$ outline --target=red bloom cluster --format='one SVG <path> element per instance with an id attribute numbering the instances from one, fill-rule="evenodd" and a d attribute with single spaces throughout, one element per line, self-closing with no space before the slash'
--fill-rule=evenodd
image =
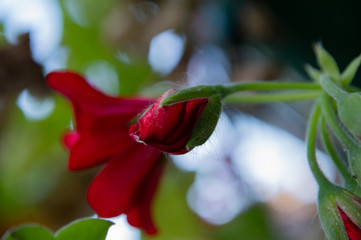
<path id="1" fill-rule="evenodd" d="M 164 168 L 164 162 L 161 158 L 161 151 L 155 148 L 137 143 L 130 138 L 128 134 L 129 121 L 146 108 L 152 101 L 148 99 L 138 98 L 119 98 L 107 96 L 91 87 L 84 78 L 75 73 L 67 72 L 54 72 L 47 75 L 47 81 L 50 87 L 67 97 L 72 102 L 75 118 L 75 130 L 65 134 L 64 142 L 70 151 L 68 167 L 71 170 L 80 170 L 106 163 L 104 167 L 91 183 L 88 190 L 87 198 L 90 205 L 100 217 L 113 217 L 125 213 L 130 224 L 143 229 L 149 234 L 155 234 L 156 230 L 151 215 L 151 204 L 161 175 Z"/>

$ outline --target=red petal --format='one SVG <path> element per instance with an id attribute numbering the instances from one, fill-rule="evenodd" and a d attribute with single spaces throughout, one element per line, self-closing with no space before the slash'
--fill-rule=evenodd
<path id="1" fill-rule="evenodd" d="M 107 108 L 106 109 L 107 112 L 112 111 L 119 113 L 119 109 L 124 112 L 130 110 L 135 111 L 134 109 L 139 107 L 143 110 L 143 107 L 154 101 L 150 99 L 136 98 L 120 98 L 116 97 L 108 96 L 97 90 L 88 83 L 85 78 L 78 74 L 73 72 L 65 71 L 63 72 L 53 72 L 49 73 L 46 77 L 48 85 L 62 94 L 66 96 L 71 100 L 85 105 L 94 106 Z"/>
<path id="2" fill-rule="evenodd" d="M 95 166 L 108 160 L 134 146 L 139 144 L 135 142 L 129 137 L 127 129 L 123 129 L 122 131 L 117 131 L 111 132 L 107 131 L 94 133 L 95 132 L 86 132 L 81 134 L 77 142 L 73 146 L 70 151 L 68 167 L 71 170 L 79 170 Z"/>
<path id="3" fill-rule="evenodd" d="M 151 211 L 152 203 L 153 202 L 155 193 L 165 166 L 165 162 L 160 161 L 157 165 L 155 165 L 148 175 L 143 181 L 142 185 L 138 188 L 138 192 L 135 196 L 134 201 L 138 203 L 131 210 L 126 213 L 129 224 L 135 227 L 144 229 L 148 235 L 153 235 L 157 234 L 157 230 L 153 222 Z"/>
<path id="4" fill-rule="evenodd" d="M 146 142 L 149 138 L 157 142 L 162 142 L 166 141 L 167 137 L 174 131 L 181 122 L 184 114 L 185 114 L 185 103 L 180 103 L 169 106 L 160 106 L 161 101 L 176 90 L 172 89 L 163 94 L 153 105 L 139 121 L 140 125 L 140 132 L 139 139 Z"/>
<path id="5" fill-rule="evenodd" d="M 47 75 L 47 81 L 50 86 L 70 99 L 73 105 L 76 123 L 76 135 L 65 135 L 64 140 L 65 145 L 71 149 L 68 168 L 72 170 L 77 170 L 93 166 L 106 161 L 133 145 L 132 141 L 128 134 L 128 122 L 151 103 L 149 99 L 141 99 L 135 98 L 131 99 L 125 98 L 119 98 L 107 96 L 91 87 L 84 78 L 76 73 L 68 72 L 53 72 Z"/>
<path id="6" fill-rule="evenodd" d="M 169 145 L 178 143 L 180 139 L 186 136 L 190 137 L 190 136 L 195 125 L 198 119 L 204 108 L 208 102 L 208 99 L 196 99 L 190 101 L 184 102 L 185 106 L 185 113 L 180 124 L 175 130 L 172 135 L 169 136 L 172 137 L 167 139 L 167 143 L 169 143 Z M 188 140 L 187 138 L 187 141 L 183 144 L 185 145 Z"/>
<path id="7" fill-rule="evenodd" d="M 347 234 L 350 240 L 361 240 L 361 231 L 360 227 L 355 224 L 343 211 L 342 209 L 338 207 L 339 212 L 342 218 L 345 228 Z"/>
<path id="8" fill-rule="evenodd" d="M 52 72 L 46 76 L 48 85 L 57 91 L 70 99 L 73 105 L 76 121 L 76 128 L 78 132 L 88 128 L 88 126 L 92 124 L 94 120 L 101 116 L 114 115 L 120 116 L 122 123 L 128 122 L 132 118 L 147 107 L 152 101 L 151 99 L 133 98 L 121 98 L 108 96 L 95 89 L 81 76 L 72 72 Z"/>
<path id="9" fill-rule="evenodd" d="M 161 155 L 160 151 L 152 147 L 139 144 L 135 144 L 134 147 L 129 149 L 122 154 L 110 160 L 106 166 L 95 178 L 89 187 L 87 196 L 89 204 L 97 213 L 101 217 L 112 217 L 117 216 L 130 210 L 133 205 L 133 197 L 136 191 L 149 172 L 158 161 Z"/>

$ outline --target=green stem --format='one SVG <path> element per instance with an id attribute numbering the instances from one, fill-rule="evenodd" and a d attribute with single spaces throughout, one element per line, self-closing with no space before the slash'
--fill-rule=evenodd
<path id="1" fill-rule="evenodd" d="M 217 85 L 222 88 L 224 95 L 224 96 L 241 91 L 256 90 L 303 90 L 319 90 L 321 89 L 320 85 L 316 83 L 304 82 L 243 82 L 241 83 L 235 84 L 227 86 Z"/>
<path id="2" fill-rule="evenodd" d="M 319 167 L 316 157 L 316 139 L 317 133 L 318 121 L 321 115 L 321 113 L 319 101 L 317 101 L 311 113 L 308 125 L 307 133 L 306 137 L 307 145 L 307 152 L 308 162 L 311 170 L 319 186 L 330 185 L 329 181 L 325 176 Z"/>
<path id="3" fill-rule="evenodd" d="M 357 183 L 354 180 L 351 175 L 348 171 L 338 153 L 336 152 L 334 147 L 331 141 L 327 127 L 326 121 L 324 117 L 322 117 L 321 122 L 321 131 L 322 141 L 324 145 L 325 148 L 336 166 L 339 170 L 342 176 L 345 181 L 346 185 L 349 189 L 352 188 L 352 189 L 357 187 Z"/>
<path id="4" fill-rule="evenodd" d="M 350 176 L 347 170 L 347 169 L 342 162 L 342 161 L 339 156 L 335 150 L 330 138 L 329 135 L 327 127 L 326 121 L 323 116 L 323 118 L 321 120 L 321 134 L 323 143 L 325 148 L 331 157 L 334 162 L 336 166 L 340 171 L 342 175 L 345 179 Z"/>
<path id="5" fill-rule="evenodd" d="M 228 96 L 224 98 L 224 102 L 227 103 L 261 103 L 278 102 L 306 100 L 314 99 L 320 96 L 322 92 L 319 90 L 313 90 L 311 91 L 298 92 L 286 93 L 278 93 L 256 94 L 233 94 Z"/>
<path id="6" fill-rule="evenodd" d="M 353 137 L 353 136 L 346 128 L 342 127 L 340 122 L 338 119 L 334 105 L 334 104 L 329 96 L 326 93 L 322 94 L 321 99 L 322 112 L 328 124 L 339 139 L 348 149 L 357 147 L 361 148 L 361 146 L 360 141 L 359 141 Z"/>
<path id="7" fill-rule="evenodd" d="M 336 85 L 336 83 L 332 81 L 330 77 L 326 75 L 322 75 L 320 78 L 320 83 L 323 89 L 331 96 L 336 100 L 338 101 L 341 100 L 347 96 L 348 92 L 347 92 L 340 87 Z"/>

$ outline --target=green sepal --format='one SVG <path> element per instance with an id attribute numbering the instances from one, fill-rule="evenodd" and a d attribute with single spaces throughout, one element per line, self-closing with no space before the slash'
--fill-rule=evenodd
<path id="1" fill-rule="evenodd" d="M 318 198 L 318 212 L 321 224 L 326 236 L 330 240 L 349 240 L 344 226 L 343 221 L 337 207 L 337 197 L 339 190 L 336 186 L 331 185 L 326 187 L 320 187 Z"/>
<path id="2" fill-rule="evenodd" d="M 307 64 L 305 67 L 305 69 L 309 77 L 316 82 L 320 82 L 320 78 L 322 74 L 322 72 L 317 69 L 313 68 L 311 65 Z"/>
<path id="3" fill-rule="evenodd" d="M 193 87 L 177 91 L 171 94 L 167 97 L 161 102 L 161 105 L 170 105 L 181 102 L 202 98 L 208 98 L 214 95 L 218 95 L 221 99 L 222 98 L 224 94 L 224 90 L 222 86 L 212 86 L 201 85 Z"/>
<path id="4" fill-rule="evenodd" d="M 358 69 L 361 63 L 361 55 L 360 55 L 357 57 L 352 61 L 349 64 L 343 72 L 342 71 L 341 77 L 341 81 L 344 86 L 348 86 L 352 81 L 355 76 Z"/>
<path id="5" fill-rule="evenodd" d="M 361 214 L 360 216 L 361 210 L 361 202 L 360 198 L 359 198 L 352 193 L 346 190 L 347 189 L 342 189 L 342 194 L 338 194 L 337 197 L 337 201 L 338 205 L 342 210 L 352 221 L 355 224 L 360 228 L 361 224 Z"/>
<path id="6" fill-rule="evenodd" d="M 317 61 L 322 70 L 327 73 L 331 75 L 333 78 L 338 79 L 339 79 L 340 75 L 340 72 L 337 64 L 335 60 L 323 47 L 320 43 L 314 45 L 314 49 Z"/>
<path id="7" fill-rule="evenodd" d="M 197 121 L 197 122 L 193 130 L 190 138 L 186 145 L 187 150 L 190 150 L 197 146 L 201 145 L 206 142 L 213 132 L 216 126 L 221 113 L 222 105 L 220 98 L 216 94 L 210 97 L 208 102 Z"/>
<path id="8" fill-rule="evenodd" d="M 360 93 L 355 92 L 357 93 L 350 93 L 345 96 L 345 97 L 338 99 L 337 100 L 338 110 L 338 114 L 340 119 L 343 123 L 351 132 L 357 136 L 361 136 L 361 97 Z"/>
<path id="9" fill-rule="evenodd" d="M 352 222 L 358 226 L 361 226 L 361 218 L 360 214 L 361 210 L 361 202 L 359 198 L 355 195 L 346 189 L 330 184 L 326 186 L 320 186 L 318 198 L 318 210 L 321 223 L 323 228 L 326 235 L 329 240 L 349 240 L 341 215 L 338 208 L 342 209 L 342 210 L 352 221 Z"/>
<path id="10" fill-rule="evenodd" d="M 5 234 L 1 239 L 2 240 L 35 240 L 33 239 L 40 240 L 54 240 L 53 234 L 47 229 L 42 226 L 33 224 L 26 224 L 28 225 L 24 225 L 8 230 Z"/>

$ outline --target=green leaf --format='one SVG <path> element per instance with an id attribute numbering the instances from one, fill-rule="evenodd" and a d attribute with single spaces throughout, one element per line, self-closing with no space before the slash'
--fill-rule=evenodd
<path id="1" fill-rule="evenodd" d="M 356 73 L 361 63 L 361 55 L 360 55 L 354 59 L 346 68 L 342 73 L 341 77 L 341 81 L 344 86 L 346 86 L 350 84 L 355 76 Z"/>
<path id="2" fill-rule="evenodd" d="M 110 221 L 99 219 L 87 219 L 75 221 L 66 226 L 58 231 L 55 235 L 55 240 L 69 240 L 73 239 L 80 240 L 104 240 L 107 234 L 109 227 L 114 224 Z"/>
<path id="3" fill-rule="evenodd" d="M 0 239 L 3 240 L 50 240 L 54 240 L 54 238 L 51 232 L 47 229 L 41 226 L 37 225 L 24 225 L 10 230 Z"/>
<path id="4" fill-rule="evenodd" d="M 316 82 L 320 82 L 320 78 L 322 74 L 322 72 L 317 69 L 313 68 L 311 65 L 307 64 L 305 67 L 305 69 L 309 77 Z"/>
<path id="5" fill-rule="evenodd" d="M 99 219 L 84 219 L 82 220 L 78 220 L 71 223 L 61 229 L 56 233 L 54 238 L 52 233 L 47 229 L 41 226 L 37 225 L 26 225 L 15 228 L 8 231 L 0 240 L 74 240 L 104 240 L 107 234 L 109 227 L 114 224 L 110 221 Z"/>
<path id="6" fill-rule="evenodd" d="M 340 72 L 336 62 L 332 56 L 326 51 L 320 43 L 317 44 L 315 44 L 314 49 L 316 56 L 317 61 L 319 65 L 324 72 L 328 73 L 333 77 L 338 80 L 340 76 Z"/>

